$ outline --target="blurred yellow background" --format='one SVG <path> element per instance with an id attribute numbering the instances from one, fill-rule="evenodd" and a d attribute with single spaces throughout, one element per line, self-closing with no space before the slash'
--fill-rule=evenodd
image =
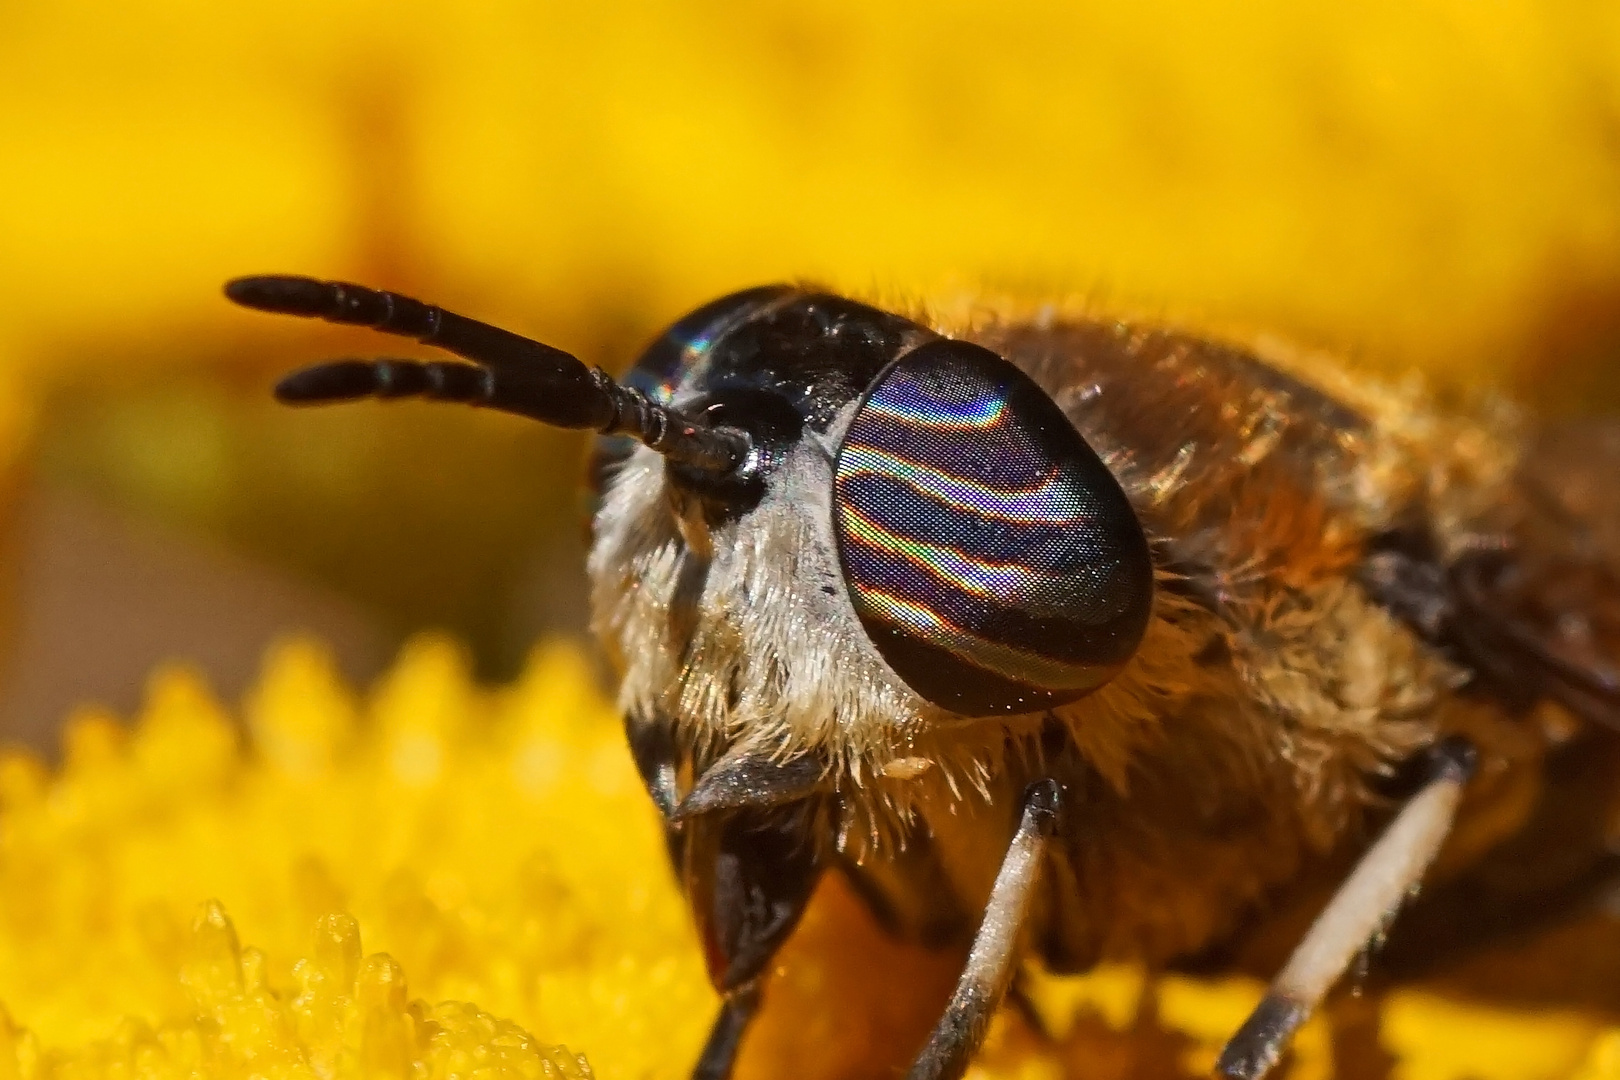
<path id="1" fill-rule="evenodd" d="M 378 673 L 408 632 L 438 626 L 469 643 L 481 678 L 513 676 L 538 635 L 582 629 L 580 441 L 509 417 L 411 404 L 292 413 L 267 400 L 274 376 L 303 361 L 339 355 L 423 355 L 408 342 L 232 310 L 218 293 L 225 278 L 255 272 L 305 272 L 402 290 L 534 336 L 618 371 L 662 324 L 723 290 L 806 277 L 874 298 L 954 304 L 977 294 L 1074 301 L 1245 340 L 1276 334 L 1389 374 L 1420 368 L 1441 387 L 1493 387 L 1551 412 L 1620 406 L 1620 7 L 1603 0 L 1146 2 L 629 4 L 309 0 L 247 5 L 181 0 L 0 0 L 0 617 L 0 736 L 53 752 L 59 716 L 81 699 L 132 711 L 154 663 L 191 657 L 228 700 L 249 687 L 266 644 L 287 629 L 317 630 L 351 680 Z"/>
<path id="2" fill-rule="evenodd" d="M 0 723 L 36 730 L 79 692 L 129 706 L 141 673 L 168 650 L 197 654 L 237 690 L 274 625 L 302 621 L 337 639 L 347 669 L 370 674 L 409 629 L 442 626 L 471 641 L 484 676 L 510 676 L 537 633 L 580 628 L 575 441 L 504 419 L 413 405 L 283 415 L 265 399 L 274 374 L 325 354 L 411 351 L 408 343 L 243 314 L 219 299 L 220 282 L 243 272 L 306 272 L 410 291 L 622 369 L 657 327 L 722 290 L 780 278 L 811 278 L 874 297 L 953 303 L 984 290 L 1021 299 L 1066 298 L 1245 339 L 1265 332 L 1340 351 L 1384 372 L 1418 366 L 1442 381 L 1495 385 L 1553 408 L 1613 405 L 1620 344 L 1620 10 L 1607 3 L 1151 3 L 865 4 L 842 0 L 746 4 L 371 3 L 294 0 L 274 5 L 63 0 L 6 3 L 0 46 L 0 384 L 8 388 L 0 421 L 25 491 L 12 532 L 23 576 L 21 659 L 0 699 Z M 57 595 L 101 569 L 97 600 Z M 203 573 L 175 553 L 188 541 L 209 545 Z M 77 641 L 73 673 L 52 666 Z M 213 628 L 224 608 L 245 625 Z M 251 604 L 215 600 L 247 587 Z"/>
<path id="3" fill-rule="evenodd" d="M 1562 297 L 1612 292 L 1616 278 L 1620 16 L 1609 3 L 1265 3 L 863 4 L 838 2 L 641 4 L 288 2 L 264 6 L 136 2 L 8 3 L 0 92 L 6 124 L 4 349 L 17 372 L 182 361 L 250 333 L 215 297 L 220 278 L 254 269 L 295 268 L 425 290 L 591 354 L 614 356 L 672 313 L 739 283 L 801 275 L 913 293 L 992 282 L 1184 310 L 1374 351 L 1392 362 L 1452 366 L 1517 357 Z"/>

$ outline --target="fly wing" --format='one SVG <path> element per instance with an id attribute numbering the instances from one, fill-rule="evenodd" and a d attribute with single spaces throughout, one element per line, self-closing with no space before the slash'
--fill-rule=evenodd
<path id="1" fill-rule="evenodd" d="M 1533 441 L 1522 463 L 1519 481 L 1522 503 L 1507 543 L 1462 556 L 1451 569 L 1456 610 L 1453 629 L 1487 678 L 1529 699 L 1550 698 L 1589 720 L 1620 729 L 1620 418 L 1574 422 L 1549 428 Z"/>

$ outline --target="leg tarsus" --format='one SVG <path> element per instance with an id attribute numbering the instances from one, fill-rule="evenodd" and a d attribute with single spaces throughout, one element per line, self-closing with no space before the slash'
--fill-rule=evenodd
<path id="1" fill-rule="evenodd" d="M 1389 924 L 1399 906 L 1418 885 L 1451 828 L 1462 788 L 1474 770 L 1477 754 L 1471 742 L 1452 736 L 1437 743 L 1428 754 L 1427 780 L 1364 855 L 1312 925 L 1261 1002 L 1224 1048 L 1215 1071 L 1228 1080 L 1258 1080 L 1277 1064 L 1296 1030 L 1303 1024 L 1360 951 Z"/>
<path id="2" fill-rule="evenodd" d="M 1299 1027 L 1308 1017 L 1308 1008 L 1275 992 L 1267 994 L 1225 1046 L 1216 1066 L 1217 1075 L 1228 1080 L 1257 1080 L 1274 1067 Z"/>
<path id="3" fill-rule="evenodd" d="M 756 982 L 734 990 L 725 997 L 692 1074 L 692 1080 L 730 1080 L 741 1040 L 758 1008 L 760 993 Z"/>
<path id="4" fill-rule="evenodd" d="M 1061 788 L 1055 780 L 1043 779 L 1026 788 L 1020 820 L 992 889 L 991 896 L 965 966 L 945 1012 L 908 1073 L 908 1080 L 958 1080 L 980 1045 L 991 1018 L 1011 983 L 1016 963 L 1016 943 L 1030 906 L 1049 839 L 1056 830 L 1061 809 Z"/>

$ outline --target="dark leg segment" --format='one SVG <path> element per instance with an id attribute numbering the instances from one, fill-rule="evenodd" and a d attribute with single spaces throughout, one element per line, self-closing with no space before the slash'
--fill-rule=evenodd
<path id="1" fill-rule="evenodd" d="M 1260 1080 L 1278 1061 L 1296 1030 L 1304 1023 L 1359 952 L 1387 926 L 1400 904 L 1417 886 L 1451 829 L 1463 786 L 1474 768 L 1474 747 L 1460 739 L 1446 739 L 1432 750 L 1429 779 L 1366 853 L 1300 943 L 1258 1007 L 1228 1043 L 1217 1062 L 1217 1074 L 1230 1080 Z"/>
<path id="2" fill-rule="evenodd" d="M 803 913 L 822 869 L 824 814 L 817 800 L 793 806 L 719 813 L 689 819 L 680 825 L 684 847 L 682 863 L 685 890 L 694 913 L 712 984 L 726 998 L 693 1076 L 702 1080 L 724 1080 L 729 1076 L 739 1044 L 757 1007 L 766 968 Z"/>
<path id="3" fill-rule="evenodd" d="M 755 982 L 802 916 L 822 869 L 815 807 L 801 806 L 777 813 L 716 815 L 686 822 L 685 886 L 702 942 L 712 984 L 724 994 Z"/>
<path id="4" fill-rule="evenodd" d="M 742 1037 L 758 1006 L 759 994 L 757 984 L 750 984 L 727 995 L 692 1074 L 692 1080 L 727 1080 L 731 1076 Z"/>
<path id="5" fill-rule="evenodd" d="M 669 816 L 678 822 L 693 817 L 743 809 L 756 811 L 807 800 L 826 787 L 823 778 L 828 768 L 813 754 L 803 753 L 781 761 L 763 751 L 750 751 L 740 748 L 729 752 L 705 771 L 694 783 L 692 789 Z"/>
<path id="6" fill-rule="evenodd" d="M 908 1074 L 908 1080 L 959 1080 L 982 1041 L 989 1023 L 1015 972 L 1017 940 L 1030 906 L 1051 835 L 1055 832 L 1061 810 L 1061 791 L 1057 782 L 1048 778 L 1031 785 L 1025 793 L 1021 818 L 992 889 L 991 896 L 964 969 L 947 1009 Z"/>
<path id="7" fill-rule="evenodd" d="M 676 776 L 682 756 L 674 738 L 673 725 L 667 718 L 656 715 L 649 718 L 632 714 L 625 717 L 626 736 L 635 766 L 653 801 L 667 822 L 672 816 L 680 800 Z"/>

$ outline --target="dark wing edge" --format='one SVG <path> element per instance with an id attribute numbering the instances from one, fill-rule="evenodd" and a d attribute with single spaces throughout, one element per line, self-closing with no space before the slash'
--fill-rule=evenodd
<path id="1" fill-rule="evenodd" d="M 1521 500 L 1505 535 L 1458 556 L 1449 567 L 1451 609 L 1446 636 L 1492 689 L 1525 705 L 1550 698 L 1583 719 L 1620 730 L 1620 418 L 1566 422 L 1547 427 L 1529 442 L 1515 483 Z"/>

